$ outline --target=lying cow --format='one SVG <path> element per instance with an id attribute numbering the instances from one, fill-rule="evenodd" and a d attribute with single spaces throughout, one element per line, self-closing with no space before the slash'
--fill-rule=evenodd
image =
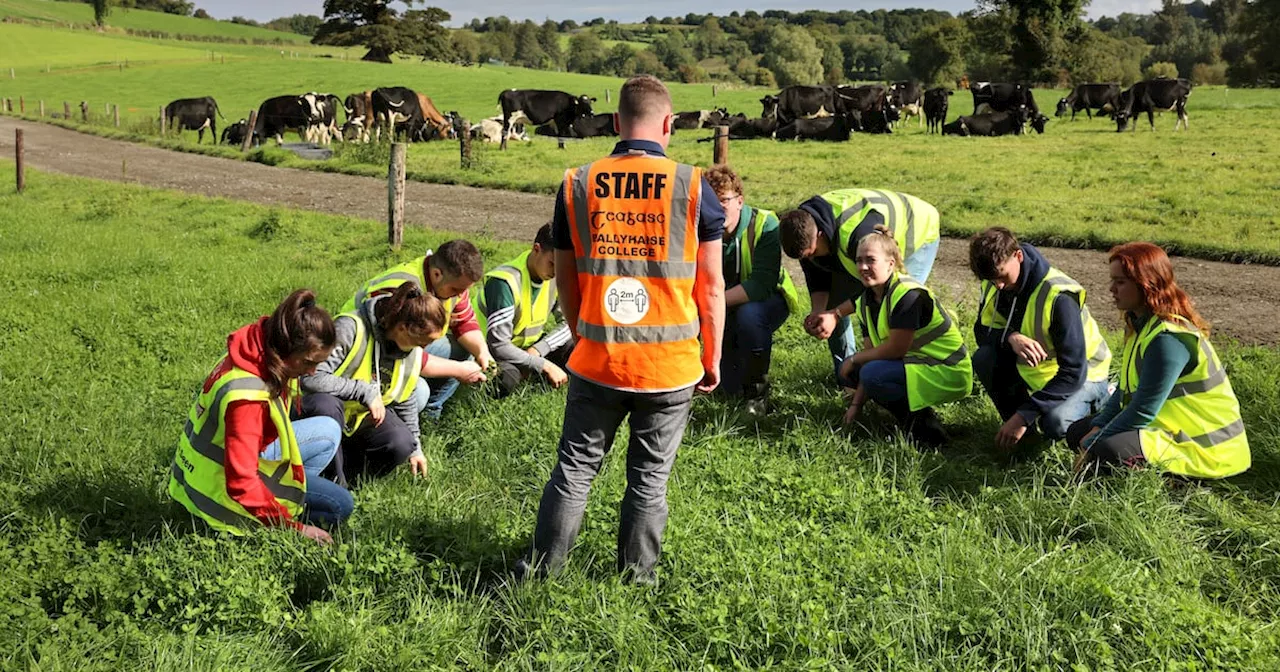
<path id="1" fill-rule="evenodd" d="M 1068 96 L 1059 100 L 1057 106 L 1055 117 L 1064 117 L 1069 108 L 1071 115 L 1073 122 L 1078 111 L 1084 110 L 1088 118 L 1092 120 L 1092 113 L 1095 109 L 1101 114 L 1106 112 L 1113 111 L 1115 102 L 1120 93 L 1119 85 L 1114 83 L 1104 84 L 1078 84 Z"/>
<path id="2" fill-rule="evenodd" d="M 224 128 L 220 140 L 221 144 L 226 144 L 237 147 L 242 146 L 244 141 L 250 130 L 246 119 L 241 119 L 236 122 Z"/>
<path id="3" fill-rule="evenodd" d="M 755 119 L 749 119 L 742 115 L 729 118 L 728 131 L 730 139 L 741 139 L 772 138 L 777 129 L 777 121 L 776 116 L 767 116 Z"/>
<path id="4" fill-rule="evenodd" d="M 925 91 L 923 109 L 929 133 L 939 132 L 948 112 L 950 96 L 954 95 L 953 91 L 944 87 L 938 87 Z"/>
<path id="5" fill-rule="evenodd" d="M 576 97 L 562 91 L 510 89 L 499 93 L 498 104 L 503 116 L 503 145 L 505 149 L 505 137 L 514 123 L 523 123 L 538 126 L 552 122 L 559 133 L 563 134 L 570 129 L 575 119 L 592 116 L 592 105 L 597 99 L 584 94 Z"/>
<path id="6" fill-rule="evenodd" d="M 674 113 L 673 118 L 673 130 L 690 130 L 721 125 L 729 116 L 726 108 L 720 108 L 715 110 L 703 110 Z"/>
<path id="7" fill-rule="evenodd" d="M 1008 112 L 1020 107 L 1025 107 L 1029 119 L 1037 118 L 1040 114 L 1031 87 L 1018 83 L 986 82 L 973 82 L 969 87 L 973 98 L 974 106 L 974 115 L 978 115 L 988 112 Z"/>
<path id="8" fill-rule="evenodd" d="M 210 97 L 195 98 L 174 100 L 165 107 L 164 113 L 169 122 L 169 128 L 176 131 L 191 130 L 198 131 L 198 144 L 202 141 L 205 129 L 211 130 L 211 141 L 216 143 L 218 137 L 217 133 L 215 116 L 225 119 L 221 114 L 214 98 Z"/>
<path id="9" fill-rule="evenodd" d="M 1012 111 L 992 112 L 969 116 L 961 116 L 952 122 L 942 126 L 942 135 L 977 136 L 985 136 L 990 137 L 1006 135 L 1022 135 L 1027 116 L 1026 108 L 1019 108 Z"/>
<path id="10" fill-rule="evenodd" d="M 782 141 L 790 140 L 847 141 L 853 129 L 853 120 L 850 115 L 841 114 L 836 116 L 807 119 L 796 119 L 776 130 L 775 139 Z"/>
<path id="11" fill-rule="evenodd" d="M 494 143 L 500 143 L 503 138 L 502 132 L 503 126 L 501 115 L 485 119 L 471 126 L 469 132 L 473 140 Z M 529 137 L 525 130 L 525 124 L 514 124 L 508 134 L 506 139 L 520 141 L 528 141 Z"/>
<path id="12" fill-rule="evenodd" d="M 1130 120 L 1146 111 L 1152 131 L 1154 131 L 1154 112 L 1176 111 L 1178 119 L 1175 123 L 1175 132 L 1180 125 L 1185 130 L 1189 130 L 1186 103 L 1193 87 L 1189 80 L 1181 78 L 1175 79 L 1162 78 L 1137 83 L 1118 96 L 1114 114 L 1118 132 L 1125 130 Z M 1136 131 L 1136 122 L 1131 129 Z"/>

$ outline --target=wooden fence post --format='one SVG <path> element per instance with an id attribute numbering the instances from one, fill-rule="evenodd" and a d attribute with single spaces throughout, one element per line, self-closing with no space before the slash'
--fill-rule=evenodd
<path id="1" fill-rule="evenodd" d="M 716 126 L 714 134 L 713 165 L 726 164 L 728 161 L 729 137 L 729 126 Z"/>
<path id="2" fill-rule="evenodd" d="M 39 100 L 39 114 L 40 118 L 45 118 L 45 104 L 43 100 Z"/>
<path id="3" fill-rule="evenodd" d="M 112 106 L 113 110 L 114 122 L 114 126 L 119 129 L 120 125 L 120 116 L 118 104 Z"/>
<path id="4" fill-rule="evenodd" d="M 392 249 L 399 249 L 403 240 L 404 197 L 407 145 L 403 143 L 392 143 L 388 173 L 388 241 Z"/>
<path id="5" fill-rule="evenodd" d="M 251 110 L 248 117 L 248 127 L 246 131 L 244 139 L 242 142 L 241 151 L 244 152 L 250 148 L 252 141 L 254 129 L 256 125 L 258 110 Z"/>
<path id="6" fill-rule="evenodd" d="M 717 85 L 713 84 L 712 87 L 712 98 L 716 97 L 717 93 Z"/>
<path id="7" fill-rule="evenodd" d="M 167 120 L 165 110 L 163 106 L 159 108 L 160 129 L 160 133 L 163 137 L 167 132 Z"/>
<path id="8" fill-rule="evenodd" d="M 69 121 L 71 117 L 71 109 L 69 101 L 64 101 L 64 114 L 63 118 Z"/>
<path id="9" fill-rule="evenodd" d="M 460 166 L 464 169 L 468 169 L 472 167 L 472 146 L 469 125 L 465 119 L 460 117 L 455 117 L 454 124 L 454 129 L 460 144 Z"/>
<path id="10" fill-rule="evenodd" d="M 25 114 L 25 97 L 20 97 L 19 102 L 20 109 L 20 113 Z"/>
<path id="11" fill-rule="evenodd" d="M 111 113 L 111 103 L 107 102 L 104 102 L 104 115 L 109 116 Z"/>
<path id="12" fill-rule="evenodd" d="M 18 193 L 22 193 L 25 188 L 24 138 L 24 133 L 23 129 L 15 129 L 15 151 L 16 173 L 16 189 Z"/>
<path id="13" fill-rule="evenodd" d="M 89 107 L 87 101 L 81 101 L 80 105 L 80 109 L 82 114 L 82 122 L 88 123 L 88 109 Z"/>
<path id="14" fill-rule="evenodd" d="M 605 93 L 605 98 L 607 104 L 611 101 L 611 97 L 610 90 L 606 88 Z"/>

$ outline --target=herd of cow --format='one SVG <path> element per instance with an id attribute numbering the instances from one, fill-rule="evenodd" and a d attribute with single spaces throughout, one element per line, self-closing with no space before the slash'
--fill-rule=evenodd
<path id="1" fill-rule="evenodd" d="M 239 146 L 249 136 L 256 144 L 269 137 L 282 144 L 284 132 L 295 131 L 304 142 L 328 144 L 333 140 L 366 142 L 380 140 L 383 134 L 413 141 L 452 138 L 463 132 L 478 140 L 505 144 L 509 140 L 528 140 L 526 125 L 536 126 L 535 134 L 577 138 L 617 135 L 612 113 L 598 114 L 591 109 L 596 98 L 557 91 L 511 89 L 498 96 L 500 115 L 464 126 L 457 112 L 441 113 L 429 97 L 405 87 L 384 87 L 345 96 L 313 92 L 269 98 L 259 106 L 254 123 L 242 119 L 224 129 L 220 141 Z M 965 136 L 1022 135 L 1027 125 L 1042 134 L 1049 119 L 1039 111 L 1031 87 L 1017 83 L 977 82 L 969 85 L 975 112 L 946 122 L 952 90 L 944 87 L 926 89 L 916 82 L 898 82 L 887 85 L 789 86 L 776 95 L 763 96 L 761 117 L 727 113 L 726 108 L 676 113 L 673 131 L 727 126 L 729 138 L 846 141 L 853 132 L 886 133 L 915 117 L 932 132 Z M 1080 84 L 1057 104 L 1056 117 L 1083 112 L 1110 116 L 1122 132 L 1144 111 L 1154 131 L 1154 113 L 1174 110 L 1178 118 L 1174 129 L 1187 128 L 1186 102 L 1193 86 L 1188 80 L 1160 78 L 1137 83 L 1123 92 L 1118 84 Z M 198 131 L 198 143 L 207 129 L 217 138 L 216 117 L 222 116 L 213 97 L 175 100 L 164 109 L 170 129 Z M 345 123 L 338 125 L 338 109 L 345 111 Z"/>

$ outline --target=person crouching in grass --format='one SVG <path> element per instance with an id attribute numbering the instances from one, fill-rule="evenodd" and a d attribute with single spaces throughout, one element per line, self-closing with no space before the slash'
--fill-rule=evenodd
<path id="1" fill-rule="evenodd" d="M 973 374 L 970 359 L 954 319 L 934 297 L 930 290 L 903 273 L 902 257 L 898 245 L 886 227 L 880 225 L 857 244 L 855 260 L 864 288 L 855 298 L 852 309 L 859 315 L 864 346 L 840 364 L 840 385 L 856 389 L 844 419 L 846 424 L 853 423 L 868 398 L 890 412 L 906 434 L 925 446 L 937 447 L 949 440 L 934 410 L 937 405 L 962 399 L 971 393 Z"/>

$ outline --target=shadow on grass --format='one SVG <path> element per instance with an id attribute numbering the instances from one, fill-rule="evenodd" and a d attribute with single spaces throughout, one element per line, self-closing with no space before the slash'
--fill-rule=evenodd
<path id="1" fill-rule="evenodd" d="M 527 547 L 527 541 L 511 542 L 500 540 L 496 530 L 489 524 L 473 516 L 462 519 L 448 519 L 426 520 L 415 518 L 405 522 L 403 537 L 414 555 L 427 562 L 438 561 L 447 567 L 459 580 L 457 584 L 467 593 L 490 594 L 513 581 L 512 569 Z"/>
<path id="2" fill-rule="evenodd" d="M 113 470 L 83 478 L 80 482 L 57 481 L 36 489 L 23 500 L 24 507 L 32 513 L 77 520 L 80 538 L 89 544 L 105 540 L 130 541 L 156 537 L 164 529 L 179 534 L 191 533 L 194 529 L 192 516 L 154 484 L 138 481 L 139 473 Z"/>

